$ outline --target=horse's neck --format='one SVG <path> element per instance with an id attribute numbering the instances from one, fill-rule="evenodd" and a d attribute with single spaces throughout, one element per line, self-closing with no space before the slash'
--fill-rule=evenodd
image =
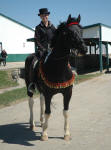
<path id="1" fill-rule="evenodd" d="M 54 48 L 52 54 L 55 59 L 58 58 L 59 59 L 64 58 L 68 56 L 70 52 L 70 50 L 68 50 L 65 48 L 61 46 Z"/>
<path id="2" fill-rule="evenodd" d="M 59 69 L 60 66 L 62 72 L 62 69 L 66 69 L 65 68 L 68 64 L 69 60 L 69 56 L 68 53 L 60 53 L 61 49 L 57 49 L 59 50 L 54 50 L 49 57 L 51 57 L 49 59 L 53 60 L 53 63 L 55 67 L 56 65 Z"/>

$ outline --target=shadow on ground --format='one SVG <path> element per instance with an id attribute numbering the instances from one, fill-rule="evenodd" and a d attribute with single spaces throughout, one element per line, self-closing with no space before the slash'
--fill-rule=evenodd
<path id="1" fill-rule="evenodd" d="M 28 146 L 35 146 L 29 142 L 31 141 L 40 140 L 41 133 L 39 132 L 35 132 L 31 131 L 29 127 L 28 128 L 28 124 L 24 123 L 25 124 L 20 123 L 18 124 L 12 124 L 4 125 L 0 126 L 0 140 L 3 140 L 4 143 L 13 144 L 18 144 Z"/>

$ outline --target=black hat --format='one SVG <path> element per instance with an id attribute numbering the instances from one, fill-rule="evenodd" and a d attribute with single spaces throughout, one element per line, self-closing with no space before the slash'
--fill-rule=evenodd
<path id="1" fill-rule="evenodd" d="M 40 16 L 42 14 L 48 14 L 49 16 L 50 12 L 49 13 L 47 8 L 41 8 L 40 10 L 39 8 L 39 12 L 38 16 Z"/>

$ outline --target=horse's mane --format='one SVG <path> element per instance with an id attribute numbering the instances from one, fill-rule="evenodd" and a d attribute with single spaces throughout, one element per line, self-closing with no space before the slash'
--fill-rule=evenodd
<path id="1" fill-rule="evenodd" d="M 65 22 L 61 22 L 58 26 L 51 41 L 51 48 L 54 48 L 59 40 L 60 40 L 60 38 L 62 39 L 65 34 L 67 31 L 67 24 L 71 23 L 72 22 L 76 22 L 77 20 L 77 18 L 71 18 L 71 19 Z M 78 25 L 82 30 L 82 27 L 79 23 Z M 62 38 L 61 37 L 62 36 Z"/>
<path id="2" fill-rule="evenodd" d="M 64 32 L 65 31 L 67 22 L 61 22 L 59 26 L 58 24 L 58 26 L 51 41 L 51 46 L 52 48 L 55 47 L 56 44 L 59 39 L 60 35 L 60 33 Z"/>

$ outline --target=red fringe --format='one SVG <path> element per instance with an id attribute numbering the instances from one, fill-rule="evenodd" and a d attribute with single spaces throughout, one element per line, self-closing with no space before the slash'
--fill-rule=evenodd
<path id="1" fill-rule="evenodd" d="M 42 62 L 40 62 L 40 66 L 39 70 L 41 77 L 44 82 L 48 87 L 57 89 L 69 87 L 69 86 L 73 85 L 75 79 L 75 75 L 73 74 L 71 79 L 65 82 L 61 83 L 54 83 L 47 80 L 42 69 Z"/>

